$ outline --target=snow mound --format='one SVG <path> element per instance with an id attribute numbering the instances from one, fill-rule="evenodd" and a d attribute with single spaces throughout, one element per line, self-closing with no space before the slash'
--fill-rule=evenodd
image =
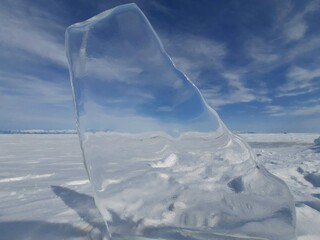
<path id="1" fill-rule="evenodd" d="M 156 162 L 149 165 L 153 168 L 168 168 L 172 167 L 178 162 L 178 158 L 176 154 L 170 154 L 165 160 Z"/>

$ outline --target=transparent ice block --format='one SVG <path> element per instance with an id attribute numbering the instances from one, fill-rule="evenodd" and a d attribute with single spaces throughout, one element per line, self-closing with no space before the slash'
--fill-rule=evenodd
<path id="1" fill-rule="evenodd" d="M 174 240 L 211 239 L 252 239 L 291 240 L 295 239 L 295 211 L 293 198 L 287 186 L 283 181 L 269 173 L 255 158 L 248 145 L 239 137 L 231 133 L 222 122 L 215 111 L 207 105 L 197 88 L 181 71 L 177 70 L 164 49 L 157 35 L 141 10 L 134 4 L 127 4 L 106 11 L 86 21 L 72 25 L 66 30 L 66 46 L 77 117 L 78 130 L 85 166 L 94 191 L 95 202 L 107 225 L 108 230 L 107 237 L 113 239 L 170 239 Z"/>

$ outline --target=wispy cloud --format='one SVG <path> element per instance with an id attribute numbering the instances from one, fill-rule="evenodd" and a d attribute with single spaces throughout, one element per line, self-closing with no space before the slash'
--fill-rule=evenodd
<path id="1" fill-rule="evenodd" d="M 320 115 L 320 107 L 319 103 L 320 103 L 319 101 L 318 104 L 314 104 L 309 106 L 293 106 L 287 107 L 275 105 L 271 105 L 266 107 L 265 113 L 271 116 L 279 117 L 282 116 L 297 116 Z"/>
<path id="2" fill-rule="evenodd" d="M 274 116 L 282 116 L 286 115 L 286 111 L 284 107 L 282 106 L 272 105 L 268 105 L 270 106 L 266 106 L 266 108 L 264 112 L 269 115 Z"/>
<path id="3" fill-rule="evenodd" d="M 306 4 L 302 11 L 296 11 L 293 4 L 298 4 L 286 0 L 287 7 L 283 7 L 276 11 L 277 19 L 265 38 L 258 36 L 254 36 L 246 41 L 246 55 L 253 60 L 245 66 L 246 70 L 259 78 L 259 76 L 269 75 L 278 80 L 269 80 L 280 82 L 276 85 L 272 84 L 272 88 L 268 89 L 270 94 L 273 98 L 284 97 L 290 97 L 311 94 L 320 89 L 319 81 L 317 81 L 319 77 L 319 71 L 315 66 L 320 63 L 313 55 L 320 51 L 320 35 L 316 33 L 311 25 L 310 16 L 312 17 L 315 12 L 319 13 L 320 9 L 320 1 L 314 0 Z M 300 66 L 302 57 L 306 61 L 311 62 L 313 67 L 307 68 Z M 287 70 L 287 74 L 282 74 Z M 309 30 L 314 32 L 310 34 Z"/>
<path id="4" fill-rule="evenodd" d="M 25 10 L 29 8 L 22 2 L 12 2 L 6 5 L 2 5 L 0 9 L 0 20 L 3 24 L 0 25 L 0 43 L 5 47 L 22 51 L 20 54 L 28 54 L 28 58 L 34 58 L 34 55 L 43 59 L 49 60 L 55 63 L 63 66 L 67 66 L 65 55 L 63 42 L 59 42 L 54 34 L 56 30 L 64 27 L 57 24 L 45 17 L 37 17 L 37 15 L 45 16 L 47 13 L 33 8 L 34 15 L 29 15 Z"/>
<path id="5" fill-rule="evenodd" d="M 69 84 L 67 72 L 67 64 L 64 47 L 64 31 L 65 27 L 60 23 L 58 18 L 45 9 L 40 8 L 37 4 L 30 6 L 30 3 L 26 1 L 8 1 L 4 0 L 1 4 L 0 11 L 0 43 L 1 47 L 0 58 L 3 64 L 0 68 L 0 128 L 4 129 L 9 128 L 15 128 L 19 126 L 26 128 L 68 128 L 72 127 L 73 116 L 71 90 Z M 61 69 L 65 70 L 62 74 Z"/>
<path id="6" fill-rule="evenodd" d="M 319 10 L 319 1 L 316 0 L 311 2 L 305 7 L 303 11 L 297 14 L 291 19 L 284 24 L 284 35 L 286 39 L 287 42 L 295 41 L 303 38 L 308 30 L 308 26 L 306 20 L 305 22 L 305 18 L 308 14 L 313 12 Z"/>
<path id="7" fill-rule="evenodd" d="M 266 96 L 266 92 L 255 89 L 256 90 L 252 89 L 245 86 L 240 74 L 232 72 L 222 72 L 222 77 L 227 81 L 228 85 L 227 92 L 223 91 L 221 87 L 206 89 L 202 90 L 204 96 L 207 101 L 211 106 L 215 108 L 219 108 L 225 105 L 237 103 L 242 103 L 254 101 L 263 102 L 267 102 L 272 101 Z"/>
<path id="8" fill-rule="evenodd" d="M 294 109 L 288 113 L 290 114 L 288 115 L 298 116 L 305 115 L 309 115 L 320 114 L 320 105 L 315 105 L 317 106 L 306 106 L 299 109 Z"/>
<path id="9" fill-rule="evenodd" d="M 320 69 L 312 69 L 314 70 L 307 69 L 300 67 L 294 66 L 296 67 L 291 68 L 288 73 L 287 76 L 287 82 L 283 85 L 278 88 L 279 92 L 277 96 L 279 97 L 290 96 L 295 96 L 313 92 L 313 91 L 318 90 L 320 86 L 319 85 L 317 79 L 319 79 L 320 77 Z"/>
<path id="10" fill-rule="evenodd" d="M 227 49 L 224 43 L 219 42 L 212 39 L 189 34 L 190 35 L 180 35 L 182 34 L 176 36 L 164 37 L 162 39 L 164 46 L 168 52 L 176 66 L 187 74 L 192 79 L 196 80 L 200 73 L 206 68 L 222 68 L 222 62 L 227 53 Z"/>
<path id="11" fill-rule="evenodd" d="M 314 69 L 315 70 L 310 70 L 299 67 L 295 67 L 291 69 L 288 75 L 289 78 L 296 81 L 303 81 L 307 82 L 308 86 L 310 83 L 310 81 L 316 78 L 320 77 L 320 68 Z"/>
<path id="12" fill-rule="evenodd" d="M 287 24 L 284 32 L 286 40 L 289 42 L 290 41 L 294 41 L 303 38 L 307 30 L 307 25 L 302 19 L 298 18 L 291 21 Z"/>
<path id="13" fill-rule="evenodd" d="M 21 76 L 13 75 L 15 76 L 5 75 L 0 72 L 0 78 L 1 82 L 0 87 L 0 93 L 1 97 L 8 96 L 18 97 L 21 98 L 21 101 L 27 101 L 31 103 L 44 103 L 57 104 L 65 103 L 71 101 L 71 94 L 70 89 L 65 87 L 65 84 L 60 83 L 60 84 L 44 80 L 34 76 L 30 76 L 26 75 Z M 2 101 L 0 102 L 8 104 L 8 101 Z"/>
<path id="14" fill-rule="evenodd" d="M 279 65 L 283 65 L 293 61 L 297 58 L 306 53 L 319 48 L 319 43 L 320 35 L 314 34 L 306 36 L 309 28 L 310 22 L 307 17 L 315 13 L 320 11 L 320 0 L 315 0 L 307 4 L 302 11 L 294 12 L 294 7 L 290 1 L 286 1 L 286 6 L 281 7 L 281 9 L 275 12 L 276 18 L 273 28 L 271 28 L 267 36 L 263 38 L 260 36 L 254 36 L 250 38 L 247 43 L 247 52 L 248 56 L 259 62 L 269 63 L 270 66 L 279 67 Z"/>
<path id="15" fill-rule="evenodd" d="M 286 54 L 286 59 L 285 57 L 286 62 L 291 62 L 299 58 L 311 53 L 312 55 L 314 52 L 315 51 L 319 51 L 320 47 L 319 43 L 320 41 L 320 35 L 318 34 L 316 34 L 312 36 L 307 38 L 302 41 L 298 42 L 296 45 L 291 48 L 289 48 L 287 53 Z"/>
<path id="16" fill-rule="evenodd" d="M 164 46 L 171 56 L 176 66 L 190 77 L 198 86 L 207 102 L 214 108 L 219 108 L 225 105 L 255 101 L 264 102 L 269 102 L 270 100 L 266 95 L 266 89 L 253 89 L 246 86 L 245 76 L 248 69 L 237 70 L 237 71 L 230 70 L 228 65 L 224 62 L 229 53 L 229 51 L 225 44 L 217 41 L 213 39 L 188 35 L 179 35 L 175 37 L 163 38 Z M 273 61 L 277 59 L 277 55 L 266 49 L 262 50 L 258 47 L 254 50 L 252 50 L 252 57 L 258 61 L 265 62 Z M 211 79 L 199 79 L 200 75 L 208 69 L 217 73 L 227 84 L 222 88 L 222 84 L 213 86 L 209 84 Z"/>
<path id="17" fill-rule="evenodd" d="M 4 129 L 9 128 L 13 125 L 19 126 L 30 127 L 37 125 L 40 128 L 58 128 L 68 128 L 72 127 L 72 123 L 71 119 L 73 114 L 71 92 L 70 88 L 66 88 L 64 84 L 60 84 L 54 83 L 40 79 L 34 76 L 12 76 L 1 73 L 0 76 L 0 126 Z"/>
<path id="18" fill-rule="evenodd" d="M 279 59 L 279 55 L 278 55 L 275 47 L 270 44 L 267 44 L 264 40 L 257 38 L 255 38 L 255 39 L 249 42 L 248 45 L 248 53 L 250 57 L 254 60 L 259 63 L 265 64 L 269 64 L 274 62 Z"/>

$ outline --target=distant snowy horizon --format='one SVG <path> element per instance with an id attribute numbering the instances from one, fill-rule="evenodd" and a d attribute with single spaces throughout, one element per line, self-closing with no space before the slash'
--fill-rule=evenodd
<path id="1" fill-rule="evenodd" d="M 26 129 L 18 130 L 20 129 L 1 130 L 0 128 L 0 134 L 77 134 L 77 130 L 75 129 L 47 129 Z M 233 133 L 238 134 L 285 134 L 312 134 L 316 135 L 319 134 L 320 136 L 320 132 L 273 132 L 265 132 L 241 131 L 233 131 Z"/>
<path id="2" fill-rule="evenodd" d="M 53 130 L 37 129 L 28 129 L 24 130 L 0 130 L 0 134 L 76 134 L 77 132 L 76 130 L 68 129 L 63 130 L 59 130 L 51 129 Z"/>

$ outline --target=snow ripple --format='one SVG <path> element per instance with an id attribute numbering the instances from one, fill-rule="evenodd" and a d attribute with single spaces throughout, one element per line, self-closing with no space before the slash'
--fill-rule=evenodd
<path id="1" fill-rule="evenodd" d="M 34 175 L 29 175 L 31 174 L 28 175 L 19 177 L 15 177 L 9 178 L 0 179 L 0 183 L 17 182 L 17 181 L 28 180 L 32 179 L 47 178 L 52 176 L 55 174 L 50 174 Z"/>

